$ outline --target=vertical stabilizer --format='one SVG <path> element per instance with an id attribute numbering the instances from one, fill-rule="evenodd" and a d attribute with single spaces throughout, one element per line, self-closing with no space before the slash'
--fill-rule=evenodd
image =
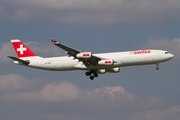
<path id="1" fill-rule="evenodd" d="M 12 44 L 13 45 L 16 52 L 19 58 L 28 57 L 33 57 L 37 56 L 37 55 L 33 53 L 30 49 L 23 44 L 20 40 L 16 39 L 15 40 L 11 40 Z"/>

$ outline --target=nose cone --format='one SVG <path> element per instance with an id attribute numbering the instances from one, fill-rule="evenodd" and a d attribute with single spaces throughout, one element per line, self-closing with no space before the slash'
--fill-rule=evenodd
<path id="1" fill-rule="evenodd" d="M 169 56 L 170 59 L 174 58 L 174 56 L 175 55 L 171 54 Z"/>

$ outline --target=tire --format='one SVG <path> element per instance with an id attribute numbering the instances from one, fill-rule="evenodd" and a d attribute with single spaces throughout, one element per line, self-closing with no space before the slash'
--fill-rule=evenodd
<path id="1" fill-rule="evenodd" d="M 94 77 L 98 77 L 98 74 L 96 73 L 94 73 Z"/>
<path id="2" fill-rule="evenodd" d="M 159 70 L 159 67 L 156 67 L 156 70 Z"/>
<path id="3" fill-rule="evenodd" d="M 93 80 L 94 78 L 94 76 L 90 76 L 90 79 Z"/>
<path id="4" fill-rule="evenodd" d="M 84 73 L 87 75 L 85 76 L 90 76 L 92 74 L 89 72 Z"/>

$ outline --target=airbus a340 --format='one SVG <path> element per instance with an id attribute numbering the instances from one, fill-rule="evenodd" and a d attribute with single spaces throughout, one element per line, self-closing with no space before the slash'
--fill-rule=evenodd
<path id="1" fill-rule="evenodd" d="M 15 64 L 22 65 L 29 67 L 46 70 L 57 71 L 81 70 L 87 71 L 84 73 L 91 78 L 93 81 L 94 77 L 98 77 L 98 74 L 104 74 L 108 72 L 111 73 L 117 73 L 120 71 L 120 67 L 129 66 L 141 65 L 156 64 L 156 68 L 158 71 L 159 67 L 159 63 L 161 63 L 169 60 L 173 58 L 175 56 L 167 51 L 161 50 L 140 50 L 121 52 L 102 53 L 100 54 L 93 54 L 90 52 L 85 52 L 71 48 L 62 44 L 58 43 L 56 40 L 52 39 L 51 40 L 53 44 L 61 48 L 66 51 L 66 53 L 70 56 L 55 57 L 45 58 L 38 56 L 35 54 L 26 46 L 20 41 L 20 40 L 16 39 L 11 41 L 17 54 L 19 58 L 8 56 L 9 58 L 13 59 Z"/>

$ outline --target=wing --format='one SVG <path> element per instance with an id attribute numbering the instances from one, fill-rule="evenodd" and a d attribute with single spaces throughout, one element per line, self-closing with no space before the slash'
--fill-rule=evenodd
<path id="1" fill-rule="evenodd" d="M 98 64 L 96 63 L 102 59 L 103 58 L 101 58 L 97 56 L 92 55 L 90 52 L 85 52 L 71 48 L 62 44 L 58 43 L 56 40 L 52 39 L 51 38 L 52 43 L 66 51 L 66 52 L 69 56 L 73 56 L 75 59 L 79 59 L 79 61 L 82 61 L 85 65 L 94 64 Z"/>
<path id="2" fill-rule="evenodd" d="M 75 57 L 78 53 L 82 53 L 80 52 L 82 51 L 74 49 L 67 46 L 61 44 L 56 41 L 57 40 L 51 39 L 52 43 L 55 43 L 53 44 L 61 48 L 66 51 L 66 53 L 70 55 L 71 56 Z"/>

